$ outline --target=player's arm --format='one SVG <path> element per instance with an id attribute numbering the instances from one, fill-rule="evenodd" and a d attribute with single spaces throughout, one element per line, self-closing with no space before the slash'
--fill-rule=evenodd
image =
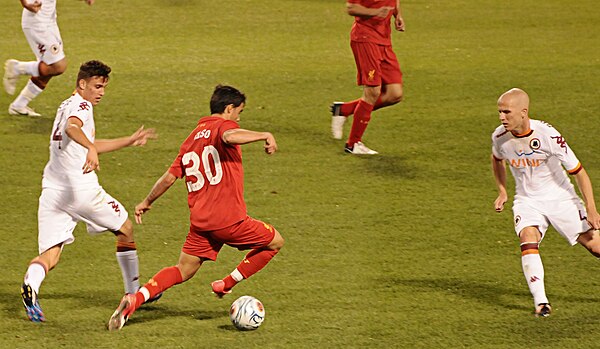
<path id="1" fill-rule="evenodd" d="M 147 196 L 142 202 L 135 206 L 135 219 L 138 224 L 142 224 L 142 215 L 146 212 L 151 209 L 152 203 L 160 197 L 174 184 L 177 179 L 178 178 L 168 171 L 166 171 L 159 179 L 154 185 L 151 190 Z"/>
<path id="2" fill-rule="evenodd" d="M 580 192 L 582 194 L 584 203 L 586 207 L 587 215 L 587 219 L 594 229 L 600 229 L 600 215 L 597 210 L 594 197 L 592 184 L 588 174 L 582 166 L 581 168 L 574 176 Z"/>
<path id="3" fill-rule="evenodd" d="M 114 151 L 125 147 L 132 146 L 142 146 L 146 144 L 149 139 L 156 139 L 157 137 L 154 129 L 144 129 L 144 126 L 141 126 L 138 130 L 131 135 L 126 137 L 104 140 L 106 139 L 96 140 L 95 144 L 98 154 Z"/>
<path id="4" fill-rule="evenodd" d="M 29 3 L 28 0 L 20 0 L 22 7 L 31 12 L 36 13 L 41 9 L 41 0 L 36 0 L 33 2 Z"/>
<path id="5" fill-rule="evenodd" d="M 390 11 L 394 10 L 394 8 L 389 6 L 377 8 L 369 8 L 356 3 L 347 2 L 346 5 L 347 13 L 352 16 L 364 18 L 369 18 L 377 16 L 377 17 L 386 18 Z"/>
<path id="6" fill-rule="evenodd" d="M 506 168 L 504 159 L 498 159 L 493 155 L 491 156 L 492 168 L 495 180 L 498 190 L 498 196 L 494 203 L 495 211 L 499 212 L 503 211 L 504 205 L 507 201 L 508 197 L 506 189 Z"/>
<path id="7" fill-rule="evenodd" d="M 86 136 L 81 128 L 83 126 L 83 122 L 79 118 L 72 116 L 67 119 L 67 124 L 65 129 L 65 133 L 74 141 L 82 146 L 88 150 L 85 163 L 82 168 L 84 174 L 91 172 L 96 169 L 100 169 L 98 156 L 98 152 L 94 144 Z"/>
<path id="8" fill-rule="evenodd" d="M 225 143 L 235 145 L 240 145 L 254 142 L 259 141 L 265 141 L 264 147 L 267 154 L 273 154 L 277 149 L 277 145 L 274 137 L 271 133 L 267 132 L 257 132 L 239 128 L 236 128 L 225 131 L 222 136 L 222 139 Z"/>
<path id="9" fill-rule="evenodd" d="M 395 23 L 395 30 L 403 32 L 405 29 L 405 23 L 403 19 L 402 13 L 400 5 L 400 0 L 396 0 L 396 6 L 393 14 L 395 18 L 394 25 Z"/>

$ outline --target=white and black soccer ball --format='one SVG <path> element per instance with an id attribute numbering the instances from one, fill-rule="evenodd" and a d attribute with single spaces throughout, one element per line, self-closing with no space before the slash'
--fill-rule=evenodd
<path id="1" fill-rule="evenodd" d="M 265 310 L 263 304 L 257 299 L 251 296 L 246 295 L 239 298 L 232 303 L 230 310 L 230 319 L 235 327 L 240 330 L 255 330 L 263 323 L 265 315 Z"/>

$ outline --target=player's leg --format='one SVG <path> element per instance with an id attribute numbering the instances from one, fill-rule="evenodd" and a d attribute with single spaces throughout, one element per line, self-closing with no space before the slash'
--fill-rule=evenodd
<path id="1" fill-rule="evenodd" d="M 392 84 L 384 84 L 382 87 L 381 93 L 379 97 L 375 103 L 373 110 L 375 110 L 392 105 L 396 104 L 402 101 L 403 95 L 403 91 L 402 84 L 398 83 Z"/>
<path id="2" fill-rule="evenodd" d="M 535 310 L 536 315 L 541 316 L 548 316 L 551 310 L 548 299 L 546 295 L 544 281 L 544 269 L 539 252 L 539 245 L 542 235 L 536 226 L 527 226 L 521 230 L 519 236 L 520 240 L 522 268 L 527 283 L 534 300 Z"/>
<path id="3" fill-rule="evenodd" d="M 371 114 L 381 91 L 381 86 L 365 86 L 363 88 L 363 95 L 358 103 L 355 111 L 351 129 L 348 140 L 345 146 L 345 151 L 352 154 L 363 154 L 370 155 L 377 154 L 377 152 L 366 147 L 362 142 L 362 137 L 371 119 Z"/>
<path id="4" fill-rule="evenodd" d="M 272 226 L 261 221 L 248 217 L 241 225 L 236 228 L 235 233 L 236 239 L 230 239 L 226 243 L 231 246 L 241 249 L 245 249 L 250 248 L 251 250 L 233 271 L 227 276 L 221 280 L 214 281 L 211 285 L 213 291 L 219 298 L 229 293 L 234 286 L 241 281 L 248 278 L 264 268 L 279 251 L 283 246 L 285 242 L 280 233 Z"/>
<path id="5" fill-rule="evenodd" d="M 39 200 L 38 215 L 38 249 L 39 255 L 32 260 L 27 269 L 21 289 L 21 293 L 25 309 L 29 319 L 35 322 L 45 320 L 39 303 L 38 296 L 40 292 L 41 285 L 50 270 L 52 270 L 59 262 L 63 246 L 74 241 L 73 231 L 77 223 L 68 213 L 63 210 L 72 199 L 66 192 L 48 189 L 43 189 Z"/>
<path id="6" fill-rule="evenodd" d="M 600 234 L 597 230 L 591 229 L 586 232 L 578 235 L 577 242 L 583 246 L 593 255 L 598 258 L 600 258 Z"/>
<path id="7" fill-rule="evenodd" d="M 41 31 L 30 29 L 23 29 L 26 37 L 38 61 L 22 62 L 15 60 L 8 60 L 5 64 L 4 86 L 9 94 L 14 94 L 17 80 L 19 75 L 30 75 L 31 78 L 15 100 L 9 105 L 9 114 L 14 115 L 40 116 L 28 106 L 29 102 L 38 96 L 44 90 L 50 79 L 54 76 L 62 74 L 66 70 L 67 64 L 62 45 L 62 40 L 59 30 L 57 26 L 50 26 L 47 30 Z"/>
<path id="8" fill-rule="evenodd" d="M 164 268 L 152 277 L 139 291 L 134 294 L 128 294 L 123 297 L 118 307 L 109 320 L 108 325 L 108 330 L 120 330 L 132 314 L 144 303 L 160 294 L 171 287 L 186 281 L 193 277 L 200 267 L 205 259 L 200 257 L 190 255 L 182 251 L 177 265 Z"/>
<path id="9" fill-rule="evenodd" d="M 39 322 L 46 321 L 43 312 L 39 303 L 38 296 L 41 285 L 49 271 L 53 269 L 57 264 L 60 258 L 63 244 L 61 243 L 50 248 L 32 260 L 29 265 L 25 275 L 21 290 L 22 301 L 29 319 L 34 322 Z"/>
<path id="10" fill-rule="evenodd" d="M 403 85 L 402 73 L 396 55 L 390 46 L 380 47 L 381 59 L 380 66 L 381 72 L 382 88 L 381 93 L 374 105 L 374 110 L 375 110 L 398 103 L 403 99 Z"/>
<path id="11" fill-rule="evenodd" d="M 117 239 L 116 246 L 116 258 L 121 270 L 125 289 L 125 293 L 132 294 L 136 292 L 140 287 L 139 280 L 139 262 L 136 245 L 134 240 L 133 231 L 133 225 L 131 220 L 127 219 L 118 231 L 113 231 Z"/>

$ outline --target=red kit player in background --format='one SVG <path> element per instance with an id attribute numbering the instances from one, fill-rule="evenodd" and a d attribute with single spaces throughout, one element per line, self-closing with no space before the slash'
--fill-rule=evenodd
<path id="1" fill-rule="evenodd" d="M 108 330 L 119 330 L 136 309 L 147 300 L 153 298 L 169 288 L 192 278 L 205 260 L 215 261 L 223 243 L 241 250 L 251 250 L 233 272 L 222 280 L 215 281 L 211 284 L 212 290 L 219 298 L 231 292 L 233 286 L 262 269 L 277 253 L 285 242 L 278 231 L 271 225 L 247 216 L 246 206 L 243 197 L 243 174 L 241 145 L 263 140 L 266 153 L 271 154 L 277 150 L 277 143 L 270 132 L 258 132 L 241 129 L 237 122 L 245 105 L 245 95 L 233 87 L 217 85 L 210 102 L 211 116 L 201 118 L 197 126 L 183 143 L 177 157 L 168 170 L 155 184 L 146 198 L 135 207 L 136 222 L 142 224 L 142 214 L 151 209 L 152 203 L 168 190 L 178 178 L 185 178 L 188 194 L 188 203 L 190 210 L 190 228 L 177 265 L 163 269 L 155 275 L 135 294 L 126 295 L 108 322 Z"/>
<path id="2" fill-rule="evenodd" d="M 400 0 L 348 0 L 346 4 L 348 14 L 356 18 L 351 30 L 351 45 L 357 68 L 357 84 L 363 86 L 363 94 L 361 98 L 350 102 L 334 102 L 331 107 L 332 117 L 332 134 L 334 139 L 342 139 L 343 131 L 343 126 L 348 116 L 354 115 L 351 131 L 345 147 L 345 151 L 352 154 L 363 154 L 372 155 L 378 153 L 362 144 L 362 137 L 371 118 L 372 111 L 400 102 L 403 96 L 402 81 L 402 73 L 396 56 L 392 49 L 390 18 L 394 17 L 395 30 L 404 31 L 405 27 L 400 8 Z"/>

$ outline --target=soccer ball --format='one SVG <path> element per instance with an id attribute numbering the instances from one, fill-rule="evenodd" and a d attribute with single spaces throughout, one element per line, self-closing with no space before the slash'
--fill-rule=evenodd
<path id="1" fill-rule="evenodd" d="M 265 314 L 265 310 L 263 304 L 257 299 L 251 296 L 246 295 L 239 298 L 232 303 L 230 310 L 230 319 L 235 327 L 240 330 L 255 330 L 261 325 L 264 320 Z"/>

